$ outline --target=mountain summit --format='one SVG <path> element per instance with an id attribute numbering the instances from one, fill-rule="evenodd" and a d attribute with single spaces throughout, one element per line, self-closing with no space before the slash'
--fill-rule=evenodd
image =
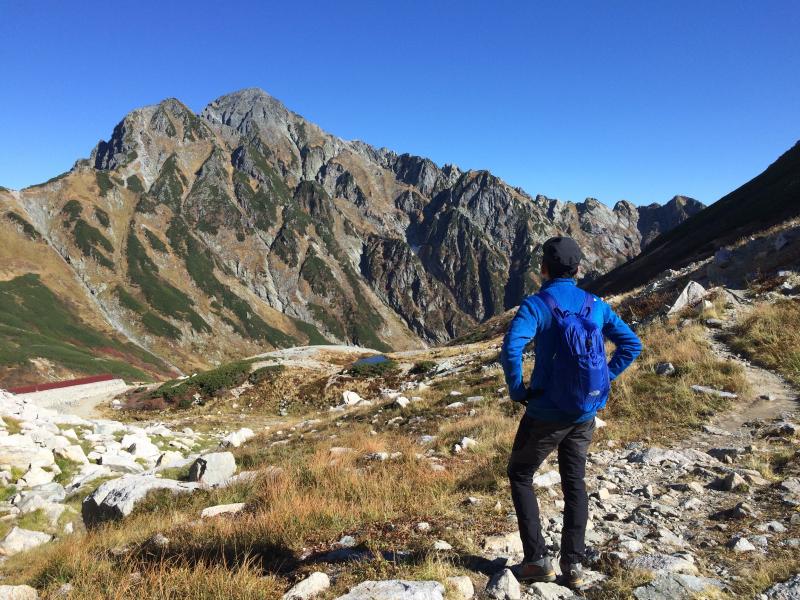
<path id="1" fill-rule="evenodd" d="M 332 136 L 259 89 L 247 89 L 214 99 L 198 116 L 175 98 L 132 111 L 72 171 L 20 192 L 0 191 L 3 232 L 12 237 L 6 277 L 39 275 L 39 285 L 54 291 L 80 321 L 145 350 L 186 371 L 273 347 L 334 342 L 354 343 L 382 350 L 443 342 L 512 307 L 537 285 L 541 245 L 551 235 L 569 234 L 586 249 L 586 275 L 595 277 L 638 255 L 642 246 L 703 207 L 697 201 L 673 199 L 670 203 L 639 208 L 622 200 L 612 209 L 592 198 L 577 204 L 524 193 L 486 171 L 463 171 L 453 165 L 438 166 L 430 160 Z M 63 281 L 71 281 L 66 298 Z"/>

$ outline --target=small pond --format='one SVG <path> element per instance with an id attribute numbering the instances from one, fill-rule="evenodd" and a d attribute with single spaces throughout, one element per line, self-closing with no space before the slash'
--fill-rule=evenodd
<path id="1" fill-rule="evenodd" d="M 375 355 L 359 359 L 354 362 L 352 366 L 368 365 L 373 364 L 378 364 L 386 362 L 390 360 L 387 356 L 383 355 Z"/>

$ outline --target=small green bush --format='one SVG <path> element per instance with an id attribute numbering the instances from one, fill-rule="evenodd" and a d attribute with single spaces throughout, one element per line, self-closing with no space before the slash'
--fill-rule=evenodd
<path id="1" fill-rule="evenodd" d="M 106 211 L 96 206 L 95 211 L 95 216 L 97 220 L 103 227 L 108 228 L 110 225 L 110 217 Z"/>
<path id="2" fill-rule="evenodd" d="M 347 371 L 351 376 L 358 378 L 364 378 L 386 376 L 398 370 L 398 364 L 393 360 L 390 359 L 385 361 L 377 363 L 364 363 L 352 365 Z"/>
<path id="3" fill-rule="evenodd" d="M 41 238 L 41 236 L 34 226 L 14 211 L 8 211 L 6 214 L 6 218 L 15 224 L 21 227 L 25 235 L 32 240 L 36 241 Z"/>
<path id="4" fill-rule="evenodd" d="M 138 176 L 134 174 L 127 178 L 126 183 L 128 189 L 136 193 L 144 193 L 144 187 L 141 180 Z"/>
<path id="5" fill-rule="evenodd" d="M 411 374 L 421 375 L 425 375 L 429 373 L 436 368 L 437 364 L 435 361 L 427 360 L 424 361 L 416 362 L 410 371 Z"/>
<path id="6" fill-rule="evenodd" d="M 82 213 L 83 208 L 81 203 L 77 200 L 73 199 L 68 201 L 61 209 L 61 214 L 67 218 L 67 222 L 71 223 L 75 221 L 79 218 Z"/>
<path id="7" fill-rule="evenodd" d="M 153 393 L 153 397 L 159 397 L 168 403 L 177 405 L 182 408 L 188 408 L 192 404 L 194 395 L 199 394 L 203 399 L 208 398 L 222 391 L 236 387 L 242 384 L 248 377 L 250 369 L 250 363 L 245 361 L 239 361 L 220 366 L 215 369 L 199 373 L 187 379 L 170 381 L 162 385 Z"/>
<path id="8" fill-rule="evenodd" d="M 264 381 L 270 380 L 277 375 L 283 372 L 285 368 L 283 365 L 273 365 L 259 368 L 251 373 L 248 378 L 249 382 L 255 385 Z"/>
<path id="9" fill-rule="evenodd" d="M 155 250 L 162 253 L 168 253 L 168 248 L 164 243 L 158 236 L 148 229 L 144 229 L 144 233 L 151 247 Z"/>
<path id="10" fill-rule="evenodd" d="M 96 171 L 96 179 L 98 187 L 102 196 L 105 196 L 107 192 L 113 189 L 113 183 L 108 173 L 103 171 Z"/>

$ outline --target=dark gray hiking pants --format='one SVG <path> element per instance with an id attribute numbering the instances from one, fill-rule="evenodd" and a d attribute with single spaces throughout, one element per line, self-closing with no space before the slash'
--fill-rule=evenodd
<path id="1" fill-rule="evenodd" d="M 558 462 L 565 505 L 561 543 L 561 563 L 581 563 L 585 557 L 585 533 L 588 516 L 588 499 L 584 478 L 587 452 L 595 427 L 593 418 L 586 422 L 577 424 L 537 420 L 525 415 L 521 420 L 515 439 L 507 470 L 510 481 L 512 497 L 515 508 L 526 562 L 537 560 L 546 555 L 546 546 L 542 535 L 538 503 L 532 485 L 534 473 L 553 450 L 557 449 Z"/>

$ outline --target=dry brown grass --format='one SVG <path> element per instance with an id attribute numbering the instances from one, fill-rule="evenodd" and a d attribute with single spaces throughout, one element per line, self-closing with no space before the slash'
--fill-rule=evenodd
<path id="1" fill-rule="evenodd" d="M 732 347 L 738 352 L 767 368 L 778 371 L 795 385 L 800 385 L 800 302 L 793 300 L 785 300 L 773 304 L 765 303 L 755 307 L 734 330 L 734 334 L 730 341 Z"/>
<path id="2" fill-rule="evenodd" d="M 513 529 L 504 516 L 510 507 L 505 465 L 522 408 L 502 398 L 496 389 L 503 385 L 500 369 L 484 370 L 476 368 L 439 381 L 406 408 L 378 405 L 344 414 L 323 413 L 314 433 L 295 431 L 289 445 L 271 446 L 277 436 L 264 432 L 235 453 L 242 469 L 279 465 L 283 471 L 266 476 L 253 485 L 177 497 L 154 495 L 124 522 L 69 537 L 29 553 L 11 558 L 3 567 L 11 581 L 28 582 L 50 593 L 67 581 L 75 587 L 77 598 L 140 596 L 144 598 L 277 597 L 305 572 L 320 569 L 339 574 L 332 594 L 364 579 L 395 577 L 442 579 L 463 569 L 466 560 L 477 553 L 483 536 Z M 663 439 L 679 434 L 725 404 L 693 393 L 689 386 L 697 382 L 742 393 L 747 384 L 737 366 L 717 360 L 709 350 L 699 325 L 679 330 L 670 324 L 650 326 L 641 332 L 646 350 L 642 357 L 616 384 L 605 415 L 610 426 L 597 435 L 623 439 Z M 347 567 L 316 564 L 343 534 L 354 534 L 373 558 Z M 207 505 L 247 500 L 248 509 L 237 517 L 198 521 L 198 512 Z M 466 395 L 484 395 L 484 401 L 455 410 L 447 409 L 454 388 Z M 622 574 L 611 582 L 606 598 L 639 582 L 640 577 Z M 679 370 L 674 377 L 659 377 L 652 372 L 656 361 L 671 360 Z M 465 435 L 478 440 L 478 446 L 454 456 L 450 449 Z M 168 548 L 155 551 L 146 541 L 157 531 L 171 539 Z M 441 556 L 430 549 L 436 537 L 450 542 L 456 550 Z M 382 451 L 403 453 L 401 458 L 381 462 L 366 459 L 367 454 Z M 434 472 L 424 452 L 433 450 L 446 470 Z M 427 447 L 416 442 L 421 432 L 437 435 L 437 442 Z M 405 561 L 390 560 L 382 552 L 411 551 Z M 431 522 L 432 532 L 425 534 L 415 531 L 417 521 Z M 377 381 L 362 390 L 367 397 L 375 398 Z M 352 448 L 352 452 L 332 456 L 331 447 Z M 463 502 L 470 495 L 482 500 L 477 506 Z M 406 421 L 402 428 L 390 423 L 399 415 Z"/>
<path id="3" fill-rule="evenodd" d="M 740 394 L 748 392 L 748 384 L 742 368 L 736 363 L 719 359 L 712 352 L 700 325 L 691 325 L 679 329 L 672 323 L 654 323 L 640 331 L 644 347 L 642 354 L 625 373 L 612 384 L 612 393 L 602 417 L 609 420 L 609 427 L 605 435 L 627 441 L 647 439 L 656 440 L 676 437 L 687 429 L 699 426 L 710 415 L 726 408 L 730 403 L 726 400 L 693 392 L 691 385 L 699 384 Z M 656 376 L 655 367 L 658 362 L 672 362 L 677 372 L 671 376 Z"/>

